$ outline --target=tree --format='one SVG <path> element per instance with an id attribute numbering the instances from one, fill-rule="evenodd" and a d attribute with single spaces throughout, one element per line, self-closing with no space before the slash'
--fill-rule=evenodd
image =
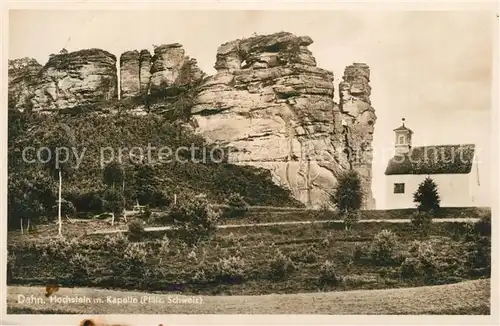
<path id="1" fill-rule="evenodd" d="M 440 198 L 436 184 L 428 175 L 418 187 L 415 193 L 413 194 L 414 202 L 417 203 L 417 209 L 422 212 L 435 213 L 440 207 Z"/>
<path id="2" fill-rule="evenodd" d="M 108 189 L 104 194 L 104 207 L 106 211 L 110 211 L 113 215 L 112 220 L 112 225 L 114 225 L 114 219 L 115 215 L 118 215 L 122 213 L 125 207 L 125 202 L 124 197 L 122 192 L 112 189 Z"/>
<path id="3" fill-rule="evenodd" d="M 70 175 L 74 158 L 71 154 L 76 144 L 75 138 L 69 126 L 59 122 L 52 131 L 48 133 L 46 140 L 48 151 L 43 152 L 42 157 L 50 174 L 54 179 L 58 179 L 58 235 L 62 236 L 62 220 L 61 216 L 62 194 L 62 183 L 63 175 Z"/>
<path id="4" fill-rule="evenodd" d="M 354 170 L 350 170 L 339 176 L 337 185 L 331 197 L 332 202 L 335 204 L 340 213 L 343 217 L 346 230 L 350 229 L 351 226 L 359 216 L 358 212 L 361 207 L 363 198 L 363 192 L 361 186 L 361 180 L 358 173 Z"/>
<path id="5" fill-rule="evenodd" d="M 115 185 L 117 184 L 124 183 L 124 170 L 119 162 L 114 161 L 110 163 L 104 168 L 103 175 L 103 180 L 106 185 L 111 186 L 113 190 L 115 189 Z"/>

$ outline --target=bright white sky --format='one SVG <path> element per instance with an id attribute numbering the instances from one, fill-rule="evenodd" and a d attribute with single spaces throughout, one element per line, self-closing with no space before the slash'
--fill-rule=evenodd
<path id="1" fill-rule="evenodd" d="M 180 42 L 191 57 L 196 58 L 202 70 L 212 75 L 218 46 L 228 41 L 251 36 L 253 32 L 265 34 L 283 31 L 310 36 L 314 41 L 310 48 L 320 67 L 334 72 L 336 86 L 341 79 L 344 67 L 355 62 L 366 62 L 371 68 L 372 103 L 378 117 L 375 127 L 374 150 L 381 153 L 393 147 L 394 136 L 392 130 L 400 125 L 402 116 L 406 118 L 406 125 L 414 131 L 413 146 L 466 143 L 476 143 L 482 158 L 489 157 L 490 139 L 491 80 L 494 19 L 491 13 L 482 12 L 350 11 L 209 11 L 37 11 L 12 11 L 9 17 L 9 58 L 33 57 L 44 65 L 50 53 L 56 53 L 64 47 L 69 51 L 87 48 L 102 48 L 118 56 L 126 50 L 147 48 L 152 51 L 152 44 Z M 388 157 L 375 157 L 373 165 L 373 188 L 378 208 L 384 208 L 384 172 Z M 483 176 L 488 173 L 487 161 L 481 170 Z"/>

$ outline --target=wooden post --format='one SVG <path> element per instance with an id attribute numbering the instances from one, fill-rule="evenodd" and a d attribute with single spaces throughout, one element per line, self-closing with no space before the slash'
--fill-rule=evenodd
<path id="1" fill-rule="evenodd" d="M 21 234 L 24 234 L 23 225 L 23 220 L 24 219 L 20 218 L 21 230 Z"/>
<path id="2" fill-rule="evenodd" d="M 62 222 L 61 213 L 62 197 L 62 193 L 61 195 L 62 189 L 62 174 L 60 168 L 58 172 L 59 176 L 59 189 L 58 208 L 58 235 L 61 236 L 62 234 Z"/>
<path id="3" fill-rule="evenodd" d="M 178 195 L 174 194 L 174 205 L 176 205 L 177 201 L 177 196 Z"/>

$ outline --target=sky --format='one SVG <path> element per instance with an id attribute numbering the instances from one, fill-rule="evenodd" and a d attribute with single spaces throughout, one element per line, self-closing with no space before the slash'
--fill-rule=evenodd
<path id="1" fill-rule="evenodd" d="M 365 62 L 371 69 L 372 104 L 378 117 L 374 134 L 373 191 L 379 208 L 385 208 L 385 184 L 384 173 L 388 157 L 377 155 L 394 146 L 393 129 L 401 125 L 401 118 L 406 118 L 406 126 L 414 131 L 413 146 L 470 143 L 476 144 L 481 162 L 480 169 L 482 176 L 489 172 L 492 84 L 492 60 L 494 24 L 492 13 L 476 11 L 276 11 L 83 11 L 30 10 L 26 11 L 11 11 L 9 18 L 9 58 L 32 57 L 42 64 L 47 62 L 49 54 L 56 53 L 65 47 L 69 52 L 86 48 L 101 48 L 118 56 L 128 50 L 153 49 L 152 45 L 178 42 L 183 45 L 188 55 L 196 59 L 201 69 L 209 74 L 213 74 L 217 48 L 225 42 L 258 34 L 267 34 L 284 31 L 310 36 L 314 42 L 309 48 L 315 57 L 318 66 L 334 73 L 337 100 L 339 84 L 345 67 L 355 62 Z M 489 203 L 488 191 L 484 191 L 484 202 Z"/>

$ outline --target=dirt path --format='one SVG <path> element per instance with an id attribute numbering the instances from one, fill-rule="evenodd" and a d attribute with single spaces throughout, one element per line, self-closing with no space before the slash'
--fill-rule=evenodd
<path id="1" fill-rule="evenodd" d="M 233 224 L 219 225 L 218 228 L 223 229 L 231 228 L 254 227 L 277 226 L 282 226 L 306 224 L 335 223 L 342 223 L 341 221 L 335 220 L 321 220 L 317 221 L 288 221 L 272 222 L 260 223 L 238 224 Z M 385 220 L 381 219 L 379 220 L 367 219 L 365 220 L 359 220 L 359 223 L 410 223 L 411 219 L 389 219 Z M 463 222 L 476 222 L 480 219 L 476 218 L 442 218 L 440 219 L 434 219 L 432 223 L 454 222 L 458 223 Z M 144 230 L 148 232 L 165 231 L 175 229 L 173 226 L 164 226 L 162 227 L 146 227 Z M 122 232 L 127 232 L 127 229 L 122 229 L 118 230 L 98 230 L 89 234 L 112 234 Z"/>

